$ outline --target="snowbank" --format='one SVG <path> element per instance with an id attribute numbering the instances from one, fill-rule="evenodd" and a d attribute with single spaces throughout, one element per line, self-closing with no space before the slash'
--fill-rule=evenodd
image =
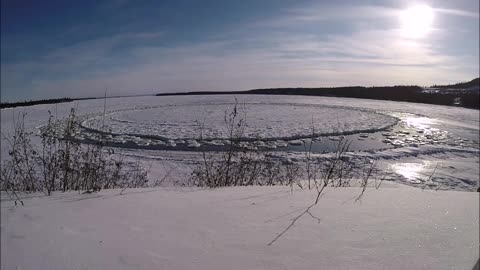
<path id="1" fill-rule="evenodd" d="M 1 269 L 471 269 L 479 256 L 479 193 L 473 192 L 429 191 L 388 183 L 378 190 L 369 189 L 361 201 L 355 202 L 359 188 L 341 188 L 329 191 L 311 211 L 319 220 L 306 216 L 302 217 L 293 228 L 271 246 L 266 245 L 289 224 L 291 220 L 313 201 L 315 193 L 307 191 L 294 191 L 292 195 L 287 187 L 244 187 L 210 190 L 188 189 L 145 189 L 129 190 L 121 196 L 118 190 L 109 190 L 94 194 L 58 193 L 51 197 L 25 198 L 25 207 L 13 207 L 12 201 L 2 200 Z"/>

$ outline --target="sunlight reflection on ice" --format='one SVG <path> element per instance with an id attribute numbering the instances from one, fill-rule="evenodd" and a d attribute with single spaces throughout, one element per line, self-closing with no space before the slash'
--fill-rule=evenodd
<path id="1" fill-rule="evenodd" d="M 396 173 L 401 175 L 407 179 L 412 183 L 421 183 L 424 181 L 419 180 L 420 177 L 421 179 L 423 174 L 421 172 L 425 170 L 426 166 L 425 164 L 421 163 L 399 163 L 392 165 L 392 170 Z"/>
<path id="2" fill-rule="evenodd" d="M 402 120 L 406 123 L 407 126 L 418 129 L 429 129 L 430 127 L 430 125 L 434 124 L 435 121 L 433 119 L 425 117 L 423 117 L 409 116 Z"/>

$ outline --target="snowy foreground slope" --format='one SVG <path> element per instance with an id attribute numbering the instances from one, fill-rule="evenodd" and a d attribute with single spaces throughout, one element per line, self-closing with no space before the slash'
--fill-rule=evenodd
<path id="1" fill-rule="evenodd" d="M 287 187 L 238 187 L 209 190 L 177 188 L 173 189 L 133 189 L 120 196 L 118 190 L 106 190 L 96 194 L 58 193 L 51 197 L 25 198 L 25 207 L 14 207 L 12 201 L 3 200 L 1 206 L 1 269 L 386 269 L 471 269 L 478 259 L 479 249 L 479 193 L 471 192 L 422 190 L 392 183 L 385 183 L 379 190 L 369 189 L 361 201 L 355 202 L 359 188 L 341 188 L 329 190 L 311 212 L 320 220 L 307 216 L 302 217 L 293 228 L 271 246 L 267 244 L 289 225 L 292 219 L 313 202 L 315 193 L 307 191 L 294 191 L 292 195 Z"/>

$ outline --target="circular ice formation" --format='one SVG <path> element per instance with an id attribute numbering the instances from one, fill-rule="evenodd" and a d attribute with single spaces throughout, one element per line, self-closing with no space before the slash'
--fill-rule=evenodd
<path id="1" fill-rule="evenodd" d="M 356 133 L 381 130 L 393 125 L 397 122 L 397 118 L 371 111 L 340 107 L 304 104 L 266 104 L 251 103 L 237 105 L 237 120 L 245 118 L 246 126 L 243 136 L 244 139 L 260 139 L 264 140 L 285 139 L 293 139 L 312 136 L 312 127 L 314 127 L 315 136 Z M 201 133 L 204 139 L 224 139 L 228 137 L 228 130 L 225 121 L 226 114 L 232 112 L 235 104 L 223 104 L 172 105 L 168 106 L 148 107 L 114 112 L 107 115 L 104 122 L 103 117 L 93 117 L 83 122 L 83 126 L 91 130 L 102 131 L 118 135 L 130 135 L 170 140 L 183 140 L 199 138 Z"/>

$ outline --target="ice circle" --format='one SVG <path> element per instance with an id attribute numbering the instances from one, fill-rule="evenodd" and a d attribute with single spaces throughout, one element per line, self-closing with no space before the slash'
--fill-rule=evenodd
<path id="1" fill-rule="evenodd" d="M 254 139 L 267 140 L 304 138 L 312 135 L 312 126 L 316 137 L 339 134 L 351 134 L 363 132 L 371 132 L 385 129 L 397 123 L 398 119 L 392 116 L 378 113 L 372 110 L 363 110 L 337 106 L 333 106 L 306 104 L 275 104 L 243 103 L 237 105 L 237 119 L 245 119 L 246 127 L 242 137 L 246 139 Z M 83 127 L 91 131 L 103 132 L 115 135 L 131 135 L 141 137 L 155 138 L 167 140 L 177 140 L 198 139 L 202 133 L 202 139 L 223 139 L 228 138 L 228 130 L 225 120 L 226 114 L 232 112 L 235 105 L 234 103 L 213 104 L 169 105 L 144 107 L 108 113 L 105 117 L 97 116 L 89 118 L 82 123 Z"/>

